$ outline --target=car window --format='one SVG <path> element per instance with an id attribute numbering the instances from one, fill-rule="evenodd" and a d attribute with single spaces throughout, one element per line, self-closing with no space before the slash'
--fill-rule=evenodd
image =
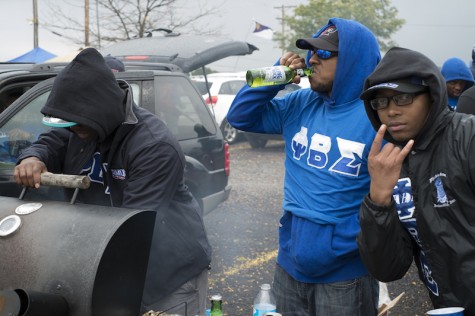
<path id="1" fill-rule="evenodd" d="M 216 133 L 216 127 L 213 118 L 207 109 L 200 94 L 197 93 L 191 82 L 184 77 L 179 76 L 173 77 L 158 76 L 155 83 L 156 97 L 155 113 L 164 121 L 178 140 L 192 139 L 212 135 Z"/>
<path id="2" fill-rule="evenodd" d="M 195 81 L 193 82 L 198 89 L 201 95 L 209 94 L 208 93 L 208 91 L 207 86 L 205 81 Z M 208 81 L 208 87 L 211 88 L 211 85 L 212 83 Z"/>
<path id="3" fill-rule="evenodd" d="M 155 114 L 155 102 L 154 87 L 154 83 L 153 79 L 151 80 L 126 80 L 131 88 L 135 104 L 148 110 Z"/>
<path id="4" fill-rule="evenodd" d="M 233 80 L 231 81 L 223 82 L 223 83 L 218 94 L 223 94 L 236 95 L 239 91 L 246 83 L 244 80 Z"/>
<path id="5" fill-rule="evenodd" d="M 25 87 L 22 85 L 11 85 L 1 91 L 0 92 L 0 113 L 2 112 L 25 92 L 31 87 L 29 86 Z"/>
<path id="6" fill-rule="evenodd" d="M 22 150 L 29 146 L 33 141 L 37 140 L 39 135 L 47 130 L 49 128 L 42 124 L 42 118 L 43 116 L 40 111 L 47 99 L 50 92 L 49 91 L 40 95 L 31 101 L 28 105 L 24 107 L 2 126 L 0 132 L 0 158 L 1 166 L 5 168 L 5 164 L 10 165 L 15 164 L 18 157 L 21 154 Z"/>
<path id="7" fill-rule="evenodd" d="M 16 161 L 22 150 L 27 147 L 33 142 L 38 139 L 39 135 L 47 130 L 47 126 L 43 125 L 41 120 L 43 116 L 40 111 L 46 102 L 50 92 L 50 90 L 36 97 L 7 121 L 5 125 L 1 127 L 0 134 L 0 160 L 3 164 L 3 166 L 16 163 Z M 133 92 L 133 97 L 136 104 L 140 104 L 140 85 L 137 83 L 131 83 L 130 85 Z"/>
<path id="8" fill-rule="evenodd" d="M 134 102 L 138 105 L 148 109 L 159 116 L 169 127 L 178 140 L 192 139 L 216 134 L 215 124 L 201 97 L 196 91 L 189 80 L 184 77 L 158 76 L 155 88 L 152 80 L 144 81 L 129 81 L 133 94 Z M 36 97 L 7 121 L 0 129 L 0 166 L 10 168 L 14 165 L 22 150 L 38 139 L 39 135 L 49 128 L 40 122 L 43 116 L 40 111 L 46 102 L 50 92 L 48 91 Z M 154 90 L 158 85 L 159 89 L 155 97 Z"/>
<path id="9" fill-rule="evenodd" d="M 130 87 L 131 87 L 133 98 L 134 101 L 136 105 L 141 106 L 141 94 L 140 92 L 141 88 L 139 83 L 135 82 L 129 82 Z"/>

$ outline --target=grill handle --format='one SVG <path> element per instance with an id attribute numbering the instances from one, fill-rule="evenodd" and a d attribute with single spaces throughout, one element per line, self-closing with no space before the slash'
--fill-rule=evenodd
<path id="1" fill-rule="evenodd" d="M 73 175 L 63 174 L 55 174 L 47 172 L 41 174 L 41 185 L 54 186 L 58 186 L 66 188 L 88 189 L 90 185 L 90 179 L 86 176 Z"/>
<path id="2" fill-rule="evenodd" d="M 90 186 L 90 179 L 86 176 L 73 175 L 63 174 L 54 174 L 49 172 L 41 173 L 40 185 L 53 186 L 57 186 L 67 188 L 71 188 L 75 189 L 74 193 L 71 199 L 70 204 L 74 204 L 80 189 L 88 189 Z M 22 200 L 26 193 L 27 187 L 23 187 L 22 191 L 20 194 L 19 199 Z"/>

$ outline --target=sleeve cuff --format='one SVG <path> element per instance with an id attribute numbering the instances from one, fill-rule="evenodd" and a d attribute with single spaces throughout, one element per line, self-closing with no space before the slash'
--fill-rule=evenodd
<path id="1" fill-rule="evenodd" d="M 388 212 L 395 208 L 395 202 L 393 198 L 391 198 L 391 202 L 388 206 L 384 206 L 376 204 L 371 200 L 369 193 L 364 197 L 363 203 L 366 205 L 367 208 L 372 210 L 376 212 Z"/>

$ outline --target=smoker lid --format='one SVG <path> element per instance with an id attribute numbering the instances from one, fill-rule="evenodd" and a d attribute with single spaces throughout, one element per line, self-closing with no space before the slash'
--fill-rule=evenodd
<path id="1" fill-rule="evenodd" d="M 9 215 L 1 220 L 0 223 L 0 237 L 5 237 L 9 235 L 14 233 L 21 225 L 21 220 L 19 216 L 17 215 Z"/>
<path id="2" fill-rule="evenodd" d="M 16 214 L 20 215 L 24 215 L 32 213 L 36 211 L 42 207 L 42 204 L 40 203 L 27 203 L 18 206 L 15 211 Z"/>

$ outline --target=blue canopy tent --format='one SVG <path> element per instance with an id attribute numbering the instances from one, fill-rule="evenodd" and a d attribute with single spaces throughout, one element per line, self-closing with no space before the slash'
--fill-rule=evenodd
<path id="1" fill-rule="evenodd" d="M 48 60 L 57 56 L 41 48 L 37 47 L 26 53 L 11 60 L 8 61 L 11 62 L 21 62 L 40 63 Z"/>

